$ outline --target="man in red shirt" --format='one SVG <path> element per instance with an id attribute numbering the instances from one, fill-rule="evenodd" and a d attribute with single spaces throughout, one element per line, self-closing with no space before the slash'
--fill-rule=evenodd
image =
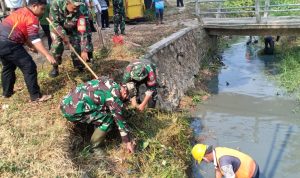
<path id="1" fill-rule="evenodd" d="M 48 61 L 52 64 L 56 63 L 55 59 L 49 53 L 44 46 L 39 36 L 39 22 L 38 17 L 42 16 L 45 10 L 46 0 L 29 0 L 28 6 L 17 10 L 3 20 L 0 24 L 0 56 L 2 63 L 3 67 L 2 72 L 2 78 L 3 96 L 7 98 L 13 95 L 13 90 L 16 79 L 15 71 L 17 67 L 21 70 L 24 76 L 25 82 L 30 95 L 31 101 L 44 101 L 52 97 L 49 95 L 42 95 L 37 81 L 37 67 L 35 63 L 32 58 L 24 48 L 23 45 L 26 44 L 32 52 L 39 52 L 45 56 Z"/>

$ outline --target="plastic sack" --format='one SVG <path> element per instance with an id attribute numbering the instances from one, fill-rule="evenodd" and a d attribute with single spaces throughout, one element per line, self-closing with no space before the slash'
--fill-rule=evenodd
<path id="1" fill-rule="evenodd" d="M 112 39 L 114 45 L 123 45 L 124 44 L 124 40 L 123 36 L 119 35 L 114 35 Z"/>

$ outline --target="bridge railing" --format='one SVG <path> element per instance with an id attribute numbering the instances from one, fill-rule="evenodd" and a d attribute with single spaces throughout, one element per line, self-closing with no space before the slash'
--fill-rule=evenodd
<path id="1" fill-rule="evenodd" d="M 226 18 L 229 14 L 232 18 L 232 14 L 235 17 L 254 17 L 255 15 L 257 23 L 261 22 L 261 17 L 268 17 L 270 13 L 294 12 L 300 12 L 300 4 L 271 4 L 271 0 L 254 0 L 252 1 L 252 5 L 248 6 L 229 6 L 224 4 L 230 4 L 230 0 L 195 0 L 195 7 L 196 15 L 200 17 L 205 17 Z"/>

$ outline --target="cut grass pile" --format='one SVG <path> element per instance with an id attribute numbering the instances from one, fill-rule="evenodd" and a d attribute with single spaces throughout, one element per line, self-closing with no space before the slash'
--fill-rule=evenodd
<path id="1" fill-rule="evenodd" d="M 94 127 L 75 125 L 68 122 L 61 115 L 58 106 L 63 96 L 78 84 L 91 79 L 91 75 L 86 72 L 80 74 L 72 67 L 70 62 L 65 60 L 60 76 L 54 79 L 48 78 L 48 72 L 51 67 L 43 67 L 39 66 L 39 82 L 44 94 L 53 94 L 53 99 L 44 103 L 29 103 L 29 96 L 23 80 L 23 76 L 19 70 L 17 72 L 17 81 L 16 86 L 21 89 L 9 99 L 0 98 L 0 177 L 80 177 L 84 175 L 90 177 L 187 177 L 186 171 L 190 161 L 190 138 L 191 134 L 189 126 L 189 120 L 185 113 L 167 113 L 156 110 L 151 110 L 141 113 L 132 110 L 126 111 L 126 118 L 131 129 L 137 145 L 135 154 L 129 155 L 121 146 L 121 141 L 117 130 L 115 132 L 110 132 L 103 147 L 105 155 L 99 155 L 87 151 L 88 142 Z M 119 79 L 125 66 L 129 63 L 127 61 L 111 60 L 98 60 L 94 65 L 94 69 L 96 73 L 105 74 L 117 79 Z"/>

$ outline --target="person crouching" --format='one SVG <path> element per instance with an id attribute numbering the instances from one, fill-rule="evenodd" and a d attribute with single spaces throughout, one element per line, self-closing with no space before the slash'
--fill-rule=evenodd
<path id="1" fill-rule="evenodd" d="M 64 97 L 60 107 L 64 117 L 69 121 L 74 122 L 79 122 L 83 123 L 92 124 L 96 127 L 92 135 L 91 140 L 91 148 L 94 149 L 103 143 L 105 137 L 111 129 L 114 122 L 118 127 L 119 131 L 122 138 L 122 142 L 126 144 L 126 148 L 130 153 L 134 153 L 134 143 L 131 141 L 128 128 L 122 112 L 123 106 L 123 101 L 127 100 L 129 96 L 129 93 L 126 85 L 120 85 L 110 79 L 102 78 L 89 81 L 83 84 L 78 85 L 76 88 L 69 92 L 69 94 Z"/>

